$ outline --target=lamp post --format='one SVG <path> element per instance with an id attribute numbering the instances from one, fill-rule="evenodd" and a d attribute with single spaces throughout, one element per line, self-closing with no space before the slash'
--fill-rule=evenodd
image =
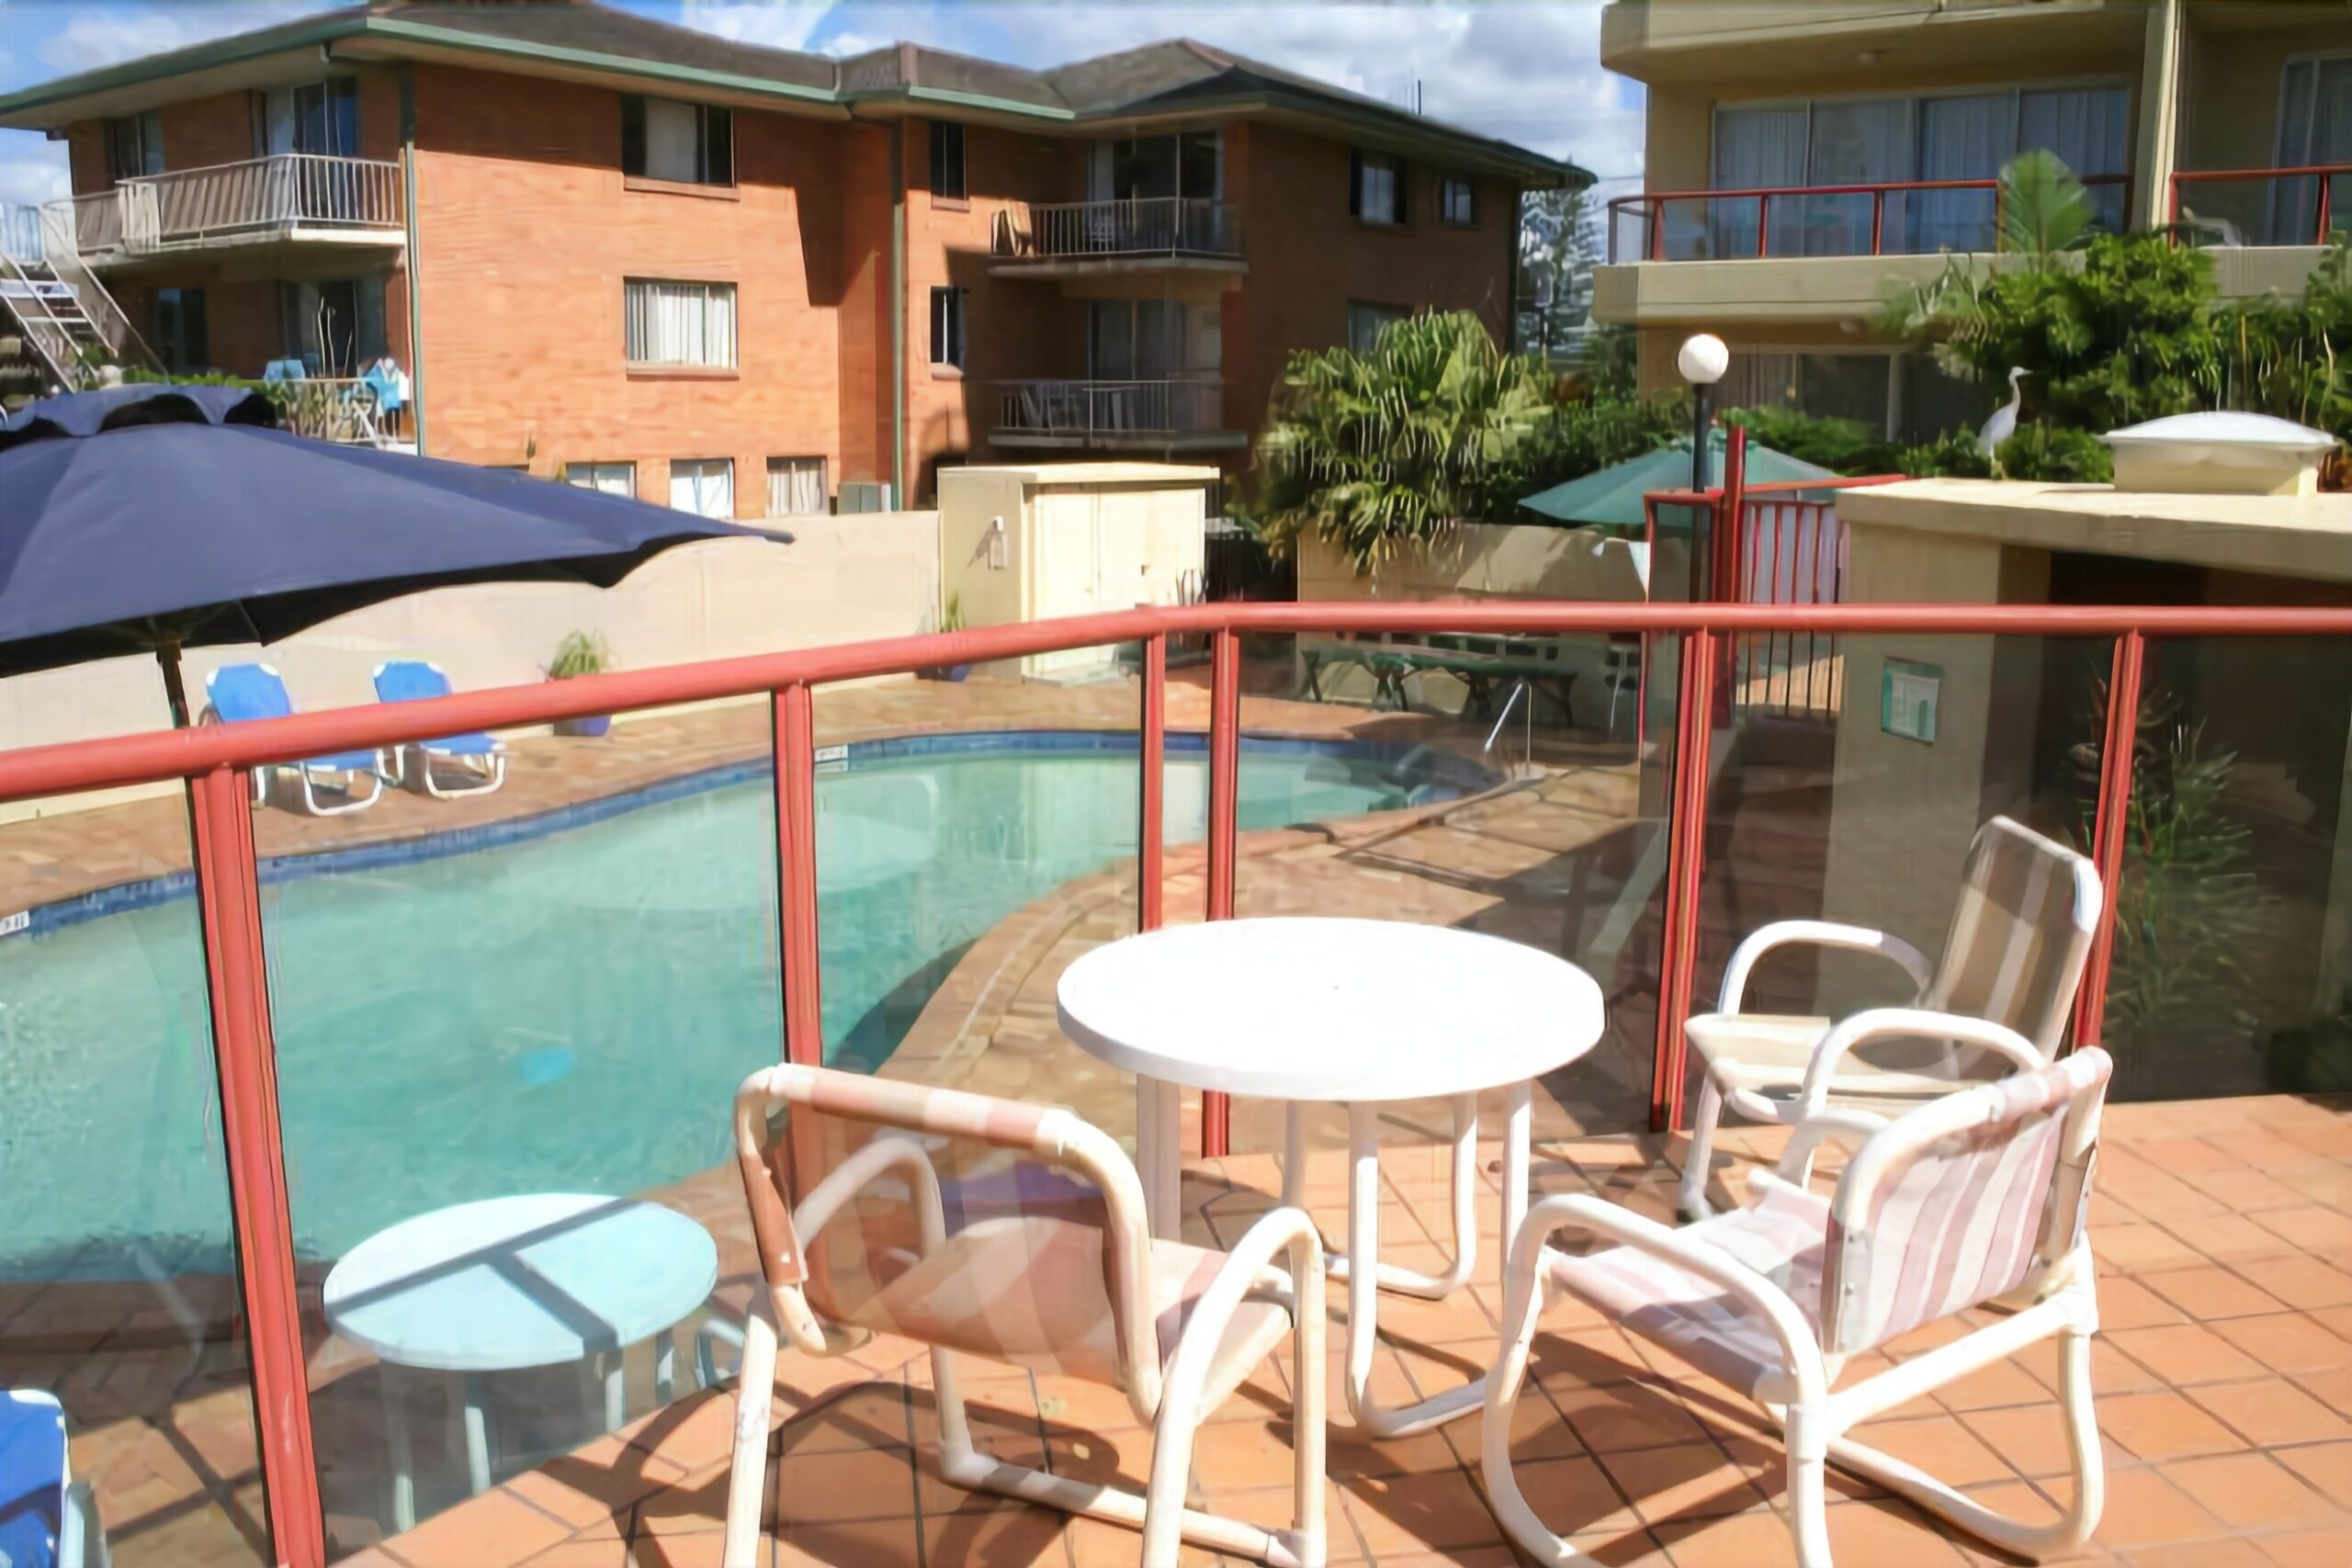
<path id="1" fill-rule="evenodd" d="M 1679 374 L 1691 385 L 1693 395 L 1693 491 L 1703 491 L 1710 486 L 1708 450 L 1711 390 L 1728 369 L 1729 351 L 1721 339 L 1713 334 L 1702 333 L 1687 338 L 1678 352 L 1677 365 Z"/>

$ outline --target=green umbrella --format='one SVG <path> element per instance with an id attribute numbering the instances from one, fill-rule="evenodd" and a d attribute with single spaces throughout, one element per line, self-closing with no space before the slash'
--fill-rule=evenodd
<path id="1" fill-rule="evenodd" d="M 1521 500 L 1521 506 L 1567 525 L 1601 525 L 1639 532 L 1645 525 L 1644 495 L 1658 491 L 1689 490 L 1691 479 L 1690 446 L 1688 438 Z M 1750 484 L 1834 479 L 1834 472 L 1788 457 L 1750 441 L 1747 448 L 1745 480 Z M 1711 433 L 1711 455 L 1714 474 L 1722 474 L 1725 439 L 1721 430 Z"/>

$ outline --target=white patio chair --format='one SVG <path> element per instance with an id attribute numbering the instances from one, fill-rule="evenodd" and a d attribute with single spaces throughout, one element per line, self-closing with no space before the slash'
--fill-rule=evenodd
<path id="1" fill-rule="evenodd" d="M 1829 921 L 1785 920 L 1761 927 L 1738 945 L 1725 971 L 1718 1011 L 1690 1018 L 1685 1036 L 1705 1067 L 1677 1202 L 1683 1218 L 1704 1218 L 1715 1131 L 1726 1107 L 1752 1120 L 1785 1124 L 1793 1121 L 1799 1089 L 1831 1032 L 1832 1019 L 1741 1011 L 1750 976 L 1768 952 L 1799 943 L 1883 953 L 1905 968 L 1919 989 L 1899 1022 L 1887 1013 L 1872 1033 L 1845 1037 L 1826 1091 L 1828 1106 L 1892 1112 L 2007 1072 L 2007 1064 L 1970 1045 L 1934 1014 L 1990 1021 L 2023 1033 L 2047 1061 L 2055 1055 L 2067 1025 L 2102 901 L 2096 867 L 2085 856 L 2005 817 L 1995 817 L 1977 829 L 1963 867 L 1960 897 L 1939 960 L 1931 970 L 1920 951 L 1887 932 Z"/>
<path id="2" fill-rule="evenodd" d="M 2098 1523 L 2105 1488 L 2087 1349 L 2098 1325 L 2094 1269 L 2085 1225 L 2098 1122 L 2112 1063 L 2095 1046 L 2045 1066 L 2036 1047 L 2012 1031 L 1980 1021 L 1966 1032 L 1973 1043 L 2028 1070 L 1926 1103 L 1892 1122 L 1860 1111 L 1816 1111 L 1801 1122 L 1776 1173 L 1759 1173 L 1747 1208 L 1673 1229 L 1590 1194 L 1555 1197 L 1534 1205 L 1519 1229 L 1509 1267 L 1501 1357 L 1487 1383 L 1481 1464 L 1498 1520 L 1540 1563 L 1567 1563 L 1579 1554 L 1538 1518 L 1518 1489 L 1511 1464 L 1512 1415 L 1544 1297 L 1562 1290 L 1758 1401 L 1785 1432 L 1789 1517 L 1801 1568 L 1828 1568 L 1825 1463 L 1838 1463 L 2005 1551 L 2037 1559 L 2079 1547 Z M 1845 1436 L 1852 1427 L 2058 1335 L 2060 1401 L 2073 1483 L 2056 1520 L 2031 1527 L 1999 1514 L 1917 1468 Z M 1847 1359 L 1970 1308 L 1997 1303 L 2018 1310 L 1844 1388 L 1836 1388 Z M 1827 1200 L 1803 1184 L 1815 1146 L 1833 1137 L 1859 1145 Z M 1546 1244 L 1562 1228 L 1582 1229 L 1620 1245 L 1573 1258 Z"/>
<path id="3" fill-rule="evenodd" d="M 1318 1568 L 1324 1562 L 1324 1266 L 1316 1229 L 1304 1211 L 1280 1207 L 1258 1218 L 1229 1254 L 1151 1238 L 1138 1174 L 1114 1141 L 1071 1112 L 823 1068 L 786 1065 L 752 1074 L 735 1097 L 735 1138 L 772 1316 L 755 1309 L 745 1330 L 724 1545 L 727 1568 L 751 1568 L 758 1543 L 779 1327 L 808 1355 L 833 1355 L 886 1332 L 931 1347 L 944 1480 L 1142 1529 L 1141 1562 L 1173 1568 L 1182 1540 L 1287 1568 Z M 1153 1460 L 1144 1494 L 1003 1462 L 974 1447 L 956 1370 L 959 1354 L 1114 1386 L 1154 1431 Z M 1295 1353 L 1294 1525 L 1271 1529 L 1184 1507 L 1194 1427 L 1287 1335 Z M 939 1162 L 976 1147 L 981 1157 L 943 1179 Z"/>

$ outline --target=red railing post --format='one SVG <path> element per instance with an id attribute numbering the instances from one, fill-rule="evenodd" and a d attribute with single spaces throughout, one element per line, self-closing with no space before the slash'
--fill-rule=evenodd
<path id="1" fill-rule="evenodd" d="M 785 1056 L 787 1061 L 815 1066 L 824 1064 L 816 856 L 813 695 L 808 683 L 798 682 L 776 691 L 772 697 L 772 735 L 775 761 L 779 910 L 780 974 L 784 990 Z"/>
<path id="2" fill-rule="evenodd" d="M 1147 638 L 1143 645 L 1143 677 L 1139 741 L 1139 795 L 1137 876 L 1138 931 L 1158 931 L 1163 924 L 1165 692 L 1167 637 L 1162 634 Z"/>
<path id="3" fill-rule="evenodd" d="M 1735 426 L 1728 432 L 1723 487 L 1718 500 L 1717 538 L 1710 558 L 1713 580 L 1709 596 L 1717 604 L 1736 603 L 1745 532 L 1745 461 L 1748 434 L 1745 426 Z M 1711 718 L 1717 724 L 1728 724 L 1731 715 L 1734 638 L 1726 635 L 1716 639 L 1718 665 Z"/>
<path id="4" fill-rule="evenodd" d="M 1238 635 L 1228 625 L 1212 633 L 1211 724 L 1209 736 L 1208 851 L 1205 918 L 1213 920 L 1233 919 L 1236 891 L 1239 728 L 1239 680 Z M 1210 1092 L 1202 1096 L 1201 1139 L 1203 1157 L 1220 1157 L 1229 1150 L 1229 1103 L 1225 1094 Z"/>
<path id="5" fill-rule="evenodd" d="M 1881 187 L 1872 191 L 1871 255 L 1883 255 L 1883 239 L 1885 189 Z"/>
<path id="6" fill-rule="evenodd" d="M 2330 228 L 2333 176 L 2324 174 L 2318 176 L 2317 216 L 2317 231 L 2313 243 L 2324 246 L 2327 243 Z"/>
<path id="7" fill-rule="evenodd" d="M 189 779 L 191 844 L 243 1308 L 249 1337 L 254 1416 L 275 1560 L 289 1568 L 322 1568 L 325 1559 L 323 1522 L 308 1400 L 306 1367 L 283 1146 L 247 772 L 221 767 Z"/>
<path id="8" fill-rule="evenodd" d="M 1668 856 L 1650 1122 L 1652 1132 L 1670 1132 L 1681 1122 L 1685 1048 L 1683 1023 L 1689 1015 L 1699 944 L 1698 912 L 1703 868 L 1715 634 L 1702 626 L 1684 637 L 1678 694 L 1677 730 L 1668 818 Z"/>
<path id="9" fill-rule="evenodd" d="M 2077 996 L 2075 1039 L 2077 1045 L 2096 1044 L 2101 1038 L 2124 848 L 2130 830 L 2130 813 L 2147 642 L 2135 629 L 2117 638 L 2108 692 L 2107 723 L 2101 755 L 2092 851 L 2103 894 L 2088 961 Z"/>
<path id="10" fill-rule="evenodd" d="M 1758 221 L 1756 256 L 1760 260 L 1768 254 L 1769 205 L 1772 196 L 1769 191 L 1758 196 Z"/>
<path id="11" fill-rule="evenodd" d="M 1655 261 L 1667 259 L 1664 254 L 1664 201 L 1657 200 L 1650 203 L 1649 239 L 1649 254 L 1645 259 Z"/>

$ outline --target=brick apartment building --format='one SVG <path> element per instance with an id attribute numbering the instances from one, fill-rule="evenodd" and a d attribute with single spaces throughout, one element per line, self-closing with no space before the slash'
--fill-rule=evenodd
<path id="1" fill-rule="evenodd" d="M 1180 455 L 1238 468 L 1286 354 L 1366 337 L 1382 321 L 1419 309 L 1471 309 L 1506 331 L 1521 191 L 1589 179 L 1573 166 L 1187 40 L 1157 44 L 1040 72 L 902 44 L 843 61 L 744 45 L 576 0 L 380 4 L 331 12 L 0 96 L 0 127 L 41 130 L 70 143 L 74 197 L 40 215 L 50 269 L 163 366 L 253 375 L 297 359 L 311 378 L 348 378 L 388 356 L 408 374 L 413 401 L 399 430 L 433 456 L 511 466 L 740 517 L 926 499 L 940 464 L 1057 453 Z"/>

